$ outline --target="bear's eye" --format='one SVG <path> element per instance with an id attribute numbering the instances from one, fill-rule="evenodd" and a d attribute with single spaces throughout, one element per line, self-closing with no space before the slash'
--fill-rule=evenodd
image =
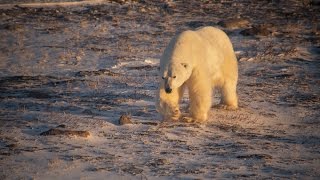
<path id="1" fill-rule="evenodd" d="M 173 76 L 173 78 L 176 78 L 176 76 Z"/>

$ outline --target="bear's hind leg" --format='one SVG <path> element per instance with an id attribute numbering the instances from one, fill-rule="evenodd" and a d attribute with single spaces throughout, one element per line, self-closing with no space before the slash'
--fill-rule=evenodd
<path id="1" fill-rule="evenodd" d="M 222 93 L 221 104 L 226 106 L 226 109 L 231 110 L 236 110 L 238 107 L 238 99 L 236 89 L 236 82 L 226 82 L 222 88 Z"/>

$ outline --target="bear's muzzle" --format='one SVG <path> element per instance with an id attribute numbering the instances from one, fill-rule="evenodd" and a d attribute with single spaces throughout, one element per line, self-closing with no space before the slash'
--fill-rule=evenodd
<path id="1" fill-rule="evenodd" d="M 170 87 L 166 87 L 165 90 L 166 93 L 168 94 L 172 92 L 172 89 Z"/>

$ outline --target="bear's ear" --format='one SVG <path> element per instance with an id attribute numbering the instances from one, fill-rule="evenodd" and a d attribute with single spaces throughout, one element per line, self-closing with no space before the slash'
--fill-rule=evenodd
<path id="1" fill-rule="evenodd" d="M 186 68 L 188 67 L 188 64 L 186 63 L 181 63 L 182 66 Z"/>

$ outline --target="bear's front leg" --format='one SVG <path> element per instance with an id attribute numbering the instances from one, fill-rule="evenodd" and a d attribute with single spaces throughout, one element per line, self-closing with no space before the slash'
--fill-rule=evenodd
<path id="1" fill-rule="evenodd" d="M 179 107 L 173 107 L 169 105 L 165 105 L 165 112 L 163 113 L 162 114 L 163 121 L 178 121 L 181 115 L 181 113 L 179 109 Z"/>
<path id="2" fill-rule="evenodd" d="M 166 93 L 164 88 L 165 87 L 161 86 L 158 93 L 157 103 L 156 108 L 157 106 L 157 110 L 161 115 L 164 121 L 178 121 L 181 115 L 179 104 L 181 97 L 181 93 L 183 93 L 182 89 L 181 88 L 177 89 L 173 89 L 171 93 Z"/>
<path id="3" fill-rule="evenodd" d="M 205 81 L 202 83 L 196 83 L 189 87 L 190 105 L 190 114 L 194 122 L 202 122 L 207 120 L 208 118 L 208 113 L 210 109 L 212 102 L 211 97 L 212 99 L 212 89 L 210 83 L 205 83 Z"/>

